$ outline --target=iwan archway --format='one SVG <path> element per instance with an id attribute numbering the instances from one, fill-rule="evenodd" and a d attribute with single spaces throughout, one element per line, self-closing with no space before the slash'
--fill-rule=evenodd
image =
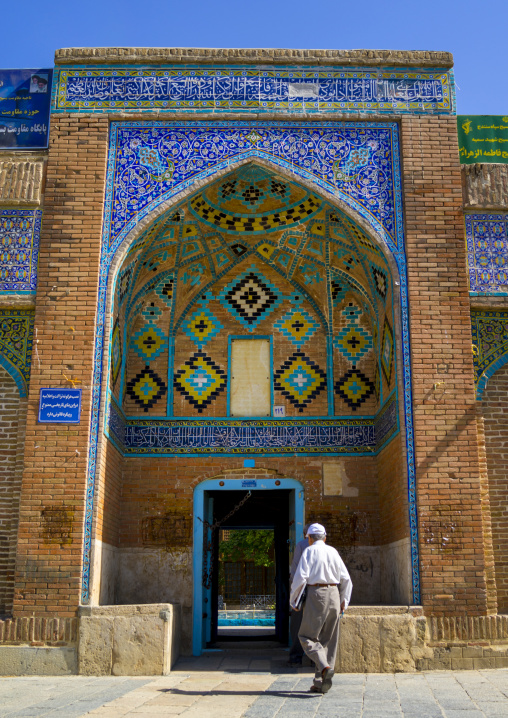
<path id="1" fill-rule="evenodd" d="M 136 232 L 115 260 L 111 281 L 107 355 L 109 363 L 108 415 L 100 462 L 107 492 L 119 491 L 121 511 L 108 511 L 107 501 L 97 523 L 94 595 L 97 601 L 139 602 L 176 599 L 150 590 L 146 596 L 122 595 L 122 577 L 100 567 L 99 556 L 121 555 L 114 566 L 130 566 L 123 580 L 147 548 L 156 553 L 159 541 L 179 573 L 190 576 L 191 493 L 197 483 L 224 470 L 235 471 L 246 458 L 255 458 L 257 466 L 300 480 L 306 488 L 306 517 L 316 512 L 331 528 L 336 544 L 354 557 L 359 602 L 411 603 L 418 588 L 412 461 L 406 463 L 405 438 L 411 438 L 411 421 L 405 422 L 403 397 L 408 398 L 407 323 L 403 252 L 387 252 L 386 244 L 395 244 L 384 231 L 384 244 L 354 209 L 344 212 L 344 200 L 326 199 L 316 183 L 300 179 L 263 158 L 254 162 L 248 158 L 221 168 L 206 186 L 175 202 Z M 384 221 L 399 232 L 396 193 L 378 173 L 362 172 L 375 146 L 362 154 L 358 145 L 366 139 L 358 134 L 342 169 L 336 159 L 335 184 L 363 173 L 363 183 L 383 183 L 385 199 L 378 197 L 375 211 L 393 215 Z M 238 356 L 244 363 L 265 357 L 267 370 L 259 392 L 237 377 Z M 164 169 L 157 158 L 140 151 L 140 144 L 132 143 L 141 166 L 153 174 Z M 179 522 L 172 547 L 168 544 L 163 521 Z M 127 541 L 126 517 L 135 528 Z M 122 232 L 111 245 L 110 264 Z M 158 538 L 145 527 L 158 526 Z M 381 571 L 391 579 L 381 585 Z M 392 210 L 386 210 L 391 191 Z"/>

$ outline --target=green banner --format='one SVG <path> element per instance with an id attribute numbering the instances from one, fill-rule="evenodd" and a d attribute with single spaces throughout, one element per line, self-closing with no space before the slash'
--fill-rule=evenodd
<path id="1" fill-rule="evenodd" d="M 508 163 L 508 116 L 474 115 L 467 116 L 463 115 L 457 117 L 460 160 L 462 164 L 483 163 Z"/>

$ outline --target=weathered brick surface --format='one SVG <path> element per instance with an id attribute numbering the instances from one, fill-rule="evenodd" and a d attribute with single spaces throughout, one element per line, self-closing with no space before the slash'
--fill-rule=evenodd
<path id="1" fill-rule="evenodd" d="M 401 121 L 407 245 L 415 440 L 419 519 L 422 602 L 427 612 L 435 615 L 456 614 L 480 615 L 488 610 L 486 567 L 480 484 L 478 445 L 462 208 L 461 173 L 457 146 L 456 119 L 440 117 L 407 117 Z"/>
<path id="2" fill-rule="evenodd" d="M 490 378 L 484 391 L 481 405 L 484 419 L 487 464 L 488 468 L 489 489 L 492 523 L 493 548 L 495 563 L 495 575 L 497 591 L 498 612 L 504 614 L 508 613 L 508 479 L 507 475 L 508 457 L 508 365 L 505 365 Z"/>
<path id="3" fill-rule="evenodd" d="M 0 366 L 0 541 L 0 615 L 11 613 L 12 607 L 14 584 L 14 568 L 18 522 L 21 464 L 22 466 L 24 424 L 26 411 L 26 400 L 20 400 L 19 391 L 15 382 L 5 369 Z"/>
<path id="4" fill-rule="evenodd" d="M 99 258 L 103 209 L 108 123 L 105 117 L 70 117 L 63 115 L 53 118 L 47 172 L 44 219 L 42 225 L 35 327 L 40 362 L 34 362 L 30 387 L 24 471 L 22 485 L 14 605 L 15 616 L 52 614 L 64 617 L 74 615 L 78 606 L 81 577 L 84 514 L 94 332 L 96 316 Z M 40 387 L 68 386 L 65 376 L 79 380 L 83 389 L 81 421 L 79 425 L 37 424 L 37 413 Z"/>

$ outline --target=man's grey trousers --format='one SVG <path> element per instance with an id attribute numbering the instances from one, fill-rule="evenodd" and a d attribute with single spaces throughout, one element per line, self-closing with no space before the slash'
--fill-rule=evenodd
<path id="1" fill-rule="evenodd" d="M 335 663 L 338 646 L 340 610 L 340 594 L 337 586 L 308 586 L 307 595 L 303 611 L 302 623 L 298 634 L 303 648 L 306 654 L 316 665 L 316 678 L 321 675 L 324 668 L 328 667 L 335 668 Z"/>

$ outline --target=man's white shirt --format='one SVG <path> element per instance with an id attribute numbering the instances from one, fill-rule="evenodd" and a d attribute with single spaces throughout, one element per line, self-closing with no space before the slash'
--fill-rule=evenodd
<path id="1" fill-rule="evenodd" d="M 317 540 L 303 551 L 291 585 L 290 603 L 292 607 L 296 606 L 306 585 L 321 584 L 338 584 L 341 602 L 345 604 L 345 609 L 349 605 L 352 589 L 352 581 L 345 565 L 336 549 L 327 545 L 323 540 Z"/>
<path id="2" fill-rule="evenodd" d="M 309 545 L 308 539 L 304 538 L 296 544 L 294 553 L 290 569 L 290 578 L 291 582 L 292 582 L 301 558 L 303 552 Z"/>

